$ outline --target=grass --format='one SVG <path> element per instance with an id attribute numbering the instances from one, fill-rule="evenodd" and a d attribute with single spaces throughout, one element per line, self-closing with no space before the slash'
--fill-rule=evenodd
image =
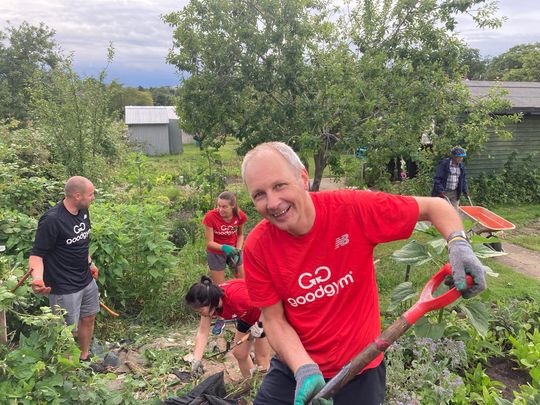
<path id="1" fill-rule="evenodd" d="M 533 230 L 539 228 L 538 224 L 537 224 L 540 218 L 540 204 L 526 204 L 528 205 L 499 206 L 495 207 L 493 211 L 504 218 L 516 225 L 516 230 L 508 232 L 504 234 L 504 239 L 514 244 L 536 251 L 540 251 L 540 232 L 537 233 Z M 523 228 L 531 227 L 533 229 L 527 230 L 523 230 Z M 533 222 L 537 223 L 533 228 L 532 226 Z"/>

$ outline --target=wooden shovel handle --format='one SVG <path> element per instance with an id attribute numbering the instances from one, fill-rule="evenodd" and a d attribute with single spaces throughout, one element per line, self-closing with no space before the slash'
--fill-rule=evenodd
<path id="1" fill-rule="evenodd" d="M 458 299 L 462 295 L 454 288 L 438 297 L 432 296 L 435 291 L 444 280 L 446 275 L 451 275 L 451 269 L 449 264 L 446 264 L 427 282 L 423 289 L 419 299 L 412 307 L 397 319 L 388 327 L 371 343 L 358 354 L 333 377 L 312 400 L 323 398 L 327 399 L 331 398 L 344 386 L 380 354 L 384 352 L 387 348 L 406 332 L 418 319 L 426 313 L 432 310 L 442 308 Z M 467 278 L 467 284 L 472 286 L 472 279 L 469 275 Z"/>
<path id="2" fill-rule="evenodd" d="M 119 314 L 115 312 L 102 302 L 100 300 L 100 306 L 107 311 L 110 315 L 114 317 L 118 317 L 120 316 Z"/>
<path id="3" fill-rule="evenodd" d="M 34 269 L 32 268 L 30 268 L 23 276 L 19 281 L 17 284 L 11 291 L 13 293 L 22 285 L 31 274 Z"/>

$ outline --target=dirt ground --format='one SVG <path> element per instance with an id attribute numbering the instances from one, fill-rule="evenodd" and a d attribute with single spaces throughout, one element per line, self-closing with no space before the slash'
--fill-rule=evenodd
<path id="1" fill-rule="evenodd" d="M 503 250 L 509 255 L 494 258 L 499 262 L 510 267 L 514 270 L 540 281 L 540 266 L 538 265 L 540 262 L 540 253 L 512 244 L 504 239 L 510 236 L 527 235 L 540 235 L 540 220 L 536 220 L 529 223 L 525 226 L 519 227 L 514 230 L 506 232 L 501 236 Z"/>

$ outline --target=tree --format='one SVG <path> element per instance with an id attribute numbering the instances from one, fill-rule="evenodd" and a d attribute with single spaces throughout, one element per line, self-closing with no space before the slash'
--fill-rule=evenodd
<path id="1" fill-rule="evenodd" d="M 174 28 L 174 47 L 167 59 L 180 70 L 187 73 L 179 88 L 178 107 L 182 128 L 202 136 L 203 144 L 219 146 L 228 134 L 242 140 L 240 153 L 263 141 L 282 140 L 294 147 L 306 162 L 311 155 L 315 164 L 313 189 L 317 189 L 324 169 L 328 165 L 337 173 L 341 171 L 339 154 L 366 145 L 374 180 L 378 179 L 389 158 L 395 155 L 416 156 L 421 135 L 436 125 L 448 139 L 465 140 L 480 127 L 498 126 L 499 118 L 486 114 L 483 120 L 458 124 L 456 117 L 475 110 L 461 81 L 466 71 L 459 57 L 466 46 L 452 34 L 456 24 L 455 16 L 482 5 L 483 0 L 446 1 L 436 2 L 425 0 L 412 2 L 367 0 L 348 4 L 335 15 L 325 2 L 305 0 L 244 0 L 240 1 L 192 0 L 182 11 L 165 15 L 164 20 Z M 485 8 L 480 7 L 475 15 L 479 24 L 497 25 Z M 492 104 L 496 111 L 500 105 Z"/>
<path id="2" fill-rule="evenodd" d="M 54 39 L 55 32 L 42 23 L 38 26 L 33 26 L 24 21 L 19 27 L 8 26 L 4 33 L 0 31 L 0 118 L 14 118 L 23 122 L 27 120 L 29 109 L 27 88 L 36 72 L 41 72 L 44 80 L 46 80 L 46 73 L 58 65 L 62 58 L 58 47 Z"/>
<path id="3" fill-rule="evenodd" d="M 540 42 L 518 45 L 511 48 L 506 52 L 492 59 L 489 63 L 487 69 L 486 78 L 490 80 L 523 81 L 540 81 Z"/>
<path id="4" fill-rule="evenodd" d="M 176 89 L 171 87 L 163 86 L 162 87 L 152 88 L 148 89 L 152 95 L 153 102 L 155 106 L 174 106 L 175 102 Z"/>
<path id="5" fill-rule="evenodd" d="M 479 49 L 469 47 L 465 46 L 461 51 L 460 57 L 461 63 L 467 67 L 466 78 L 473 80 L 485 80 L 485 75 L 489 59 L 485 59 L 480 56 Z"/>
<path id="6" fill-rule="evenodd" d="M 112 92 L 112 108 L 116 113 L 118 117 L 124 117 L 125 111 L 125 106 L 150 106 L 154 105 L 152 95 L 149 91 L 131 87 L 124 87 L 117 82 L 113 81 L 110 85 Z"/>
<path id="7" fill-rule="evenodd" d="M 115 88 L 103 84 L 106 77 L 106 67 L 101 71 L 98 78 L 90 77 L 80 78 L 72 67 L 71 57 L 67 59 L 49 72 L 47 82 L 40 76 L 36 76 L 31 87 L 32 116 L 36 127 L 42 131 L 48 142 L 52 159 L 64 166 L 68 176 L 81 175 L 93 179 L 103 179 L 110 168 L 119 162 L 125 147 L 125 127 L 117 121 L 111 106 Z M 108 63 L 112 61 L 113 49 L 109 48 Z"/>

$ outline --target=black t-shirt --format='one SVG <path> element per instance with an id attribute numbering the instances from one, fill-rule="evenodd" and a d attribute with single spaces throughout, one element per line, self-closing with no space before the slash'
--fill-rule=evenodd
<path id="1" fill-rule="evenodd" d="M 63 200 L 51 208 L 40 218 L 33 247 L 30 254 L 41 257 L 44 262 L 44 281 L 46 286 L 52 287 L 51 294 L 67 294 L 79 291 L 86 287 L 92 280 L 92 276 L 88 266 L 88 257 L 91 227 L 88 209 L 81 209 L 76 216 L 72 214 L 64 207 Z"/>

